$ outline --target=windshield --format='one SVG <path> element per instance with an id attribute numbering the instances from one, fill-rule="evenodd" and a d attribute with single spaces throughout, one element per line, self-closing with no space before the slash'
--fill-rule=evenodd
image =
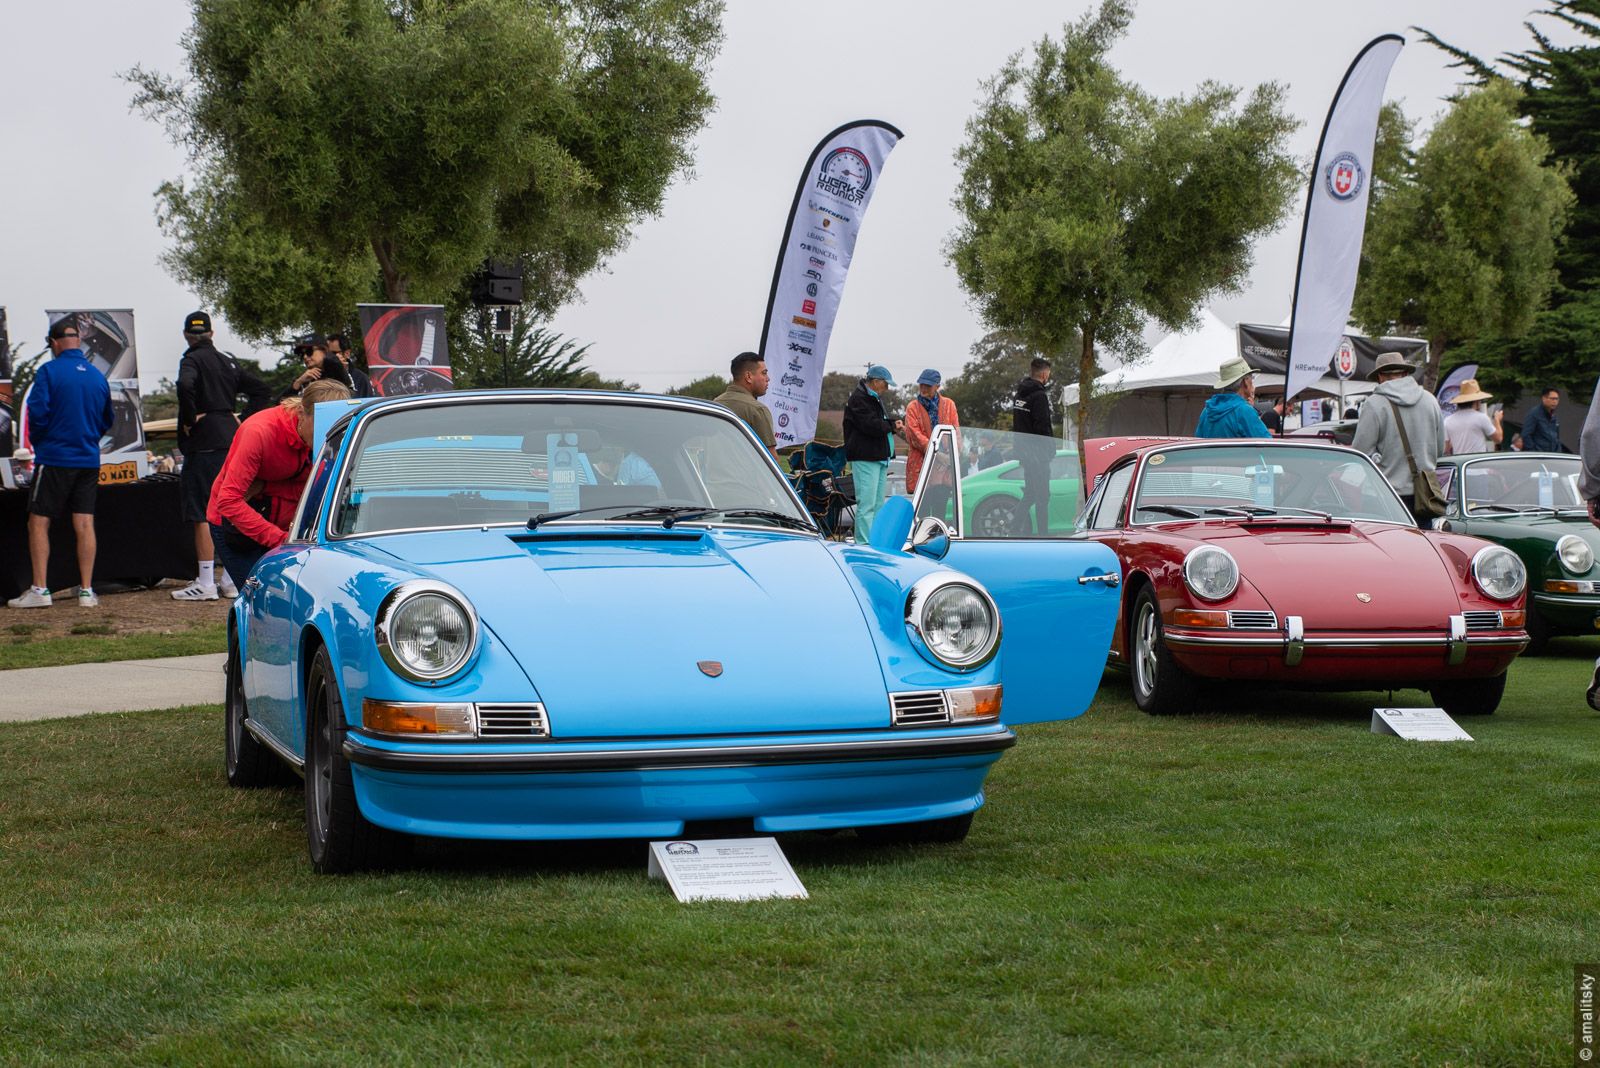
<path id="1" fill-rule="evenodd" d="M 811 525 L 759 448 L 732 420 L 714 414 L 637 404 L 527 398 L 519 401 L 439 404 L 380 413 L 367 422 L 348 462 L 346 479 L 331 519 L 331 532 L 338 537 L 397 530 L 525 523 L 547 514 L 583 512 L 578 521 L 601 521 L 651 508 L 653 522 L 681 514 L 684 521 L 794 528 Z M 723 517 L 724 509 L 746 513 Z"/>
<path id="2" fill-rule="evenodd" d="M 1410 524 L 1414 522 L 1381 474 L 1365 456 L 1336 448 L 1288 447 L 1265 444 L 1185 448 L 1153 453 L 1145 462 L 1129 519 L 1136 524 L 1169 522 L 1174 519 L 1250 515 L 1320 516 Z"/>
<path id="3" fill-rule="evenodd" d="M 1578 458 L 1519 458 L 1509 456 L 1473 462 L 1463 466 L 1460 482 L 1461 500 L 1467 515 L 1489 515 L 1523 511 L 1583 509 L 1584 505 L 1578 489 L 1580 463 Z"/>

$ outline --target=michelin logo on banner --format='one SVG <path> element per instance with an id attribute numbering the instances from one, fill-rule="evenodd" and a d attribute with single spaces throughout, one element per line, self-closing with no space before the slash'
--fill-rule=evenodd
<path id="1" fill-rule="evenodd" d="M 802 444 L 813 439 L 829 342 L 861 222 L 886 159 L 903 134 L 886 123 L 870 120 L 845 125 L 829 134 L 814 148 L 796 194 L 779 253 L 759 350 L 771 369 L 787 368 L 775 376 L 762 401 L 773 411 L 777 446 Z"/>

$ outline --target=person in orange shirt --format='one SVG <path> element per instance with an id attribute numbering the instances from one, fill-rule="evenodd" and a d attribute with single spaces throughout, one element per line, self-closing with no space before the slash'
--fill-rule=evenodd
<path id="1" fill-rule="evenodd" d="M 906 468 L 906 490 L 914 495 L 934 428 L 940 425 L 951 425 L 959 432 L 959 418 L 955 402 L 938 391 L 943 379 L 940 372 L 931 368 L 923 371 L 917 380 L 918 396 L 908 405 L 904 416 L 905 436 L 909 446 Z"/>

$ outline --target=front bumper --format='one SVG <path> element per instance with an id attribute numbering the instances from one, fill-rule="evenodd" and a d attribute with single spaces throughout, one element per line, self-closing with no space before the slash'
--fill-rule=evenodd
<path id="1" fill-rule="evenodd" d="M 1530 608 L 1537 611 L 1545 622 L 1558 630 L 1580 633 L 1591 633 L 1600 628 L 1600 595 L 1570 594 L 1535 592 L 1530 597 Z"/>
<path id="2" fill-rule="evenodd" d="M 1468 631 L 1463 615 L 1452 615 L 1444 631 L 1378 632 L 1306 632 L 1301 617 L 1287 616 L 1281 629 L 1271 633 L 1246 633 L 1167 628 L 1163 636 L 1178 663 L 1193 674 L 1215 678 L 1259 678 L 1277 681 L 1342 682 L 1407 684 L 1499 675 L 1529 643 L 1524 630 Z"/>
<path id="3" fill-rule="evenodd" d="M 394 743 L 349 732 L 344 742 L 363 815 L 376 824 L 412 834 L 489 839 L 554 839 L 676 836 L 688 821 L 749 819 L 757 832 L 773 833 L 907 822 L 966 814 L 982 805 L 984 779 L 1003 751 L 1015 743 L 1015 734 L 1002 726 L 987 726 L 939 735 L 880 732 L 857 738 L 694 739 L 678 743 L 543 743 L 513 746 Z"/>

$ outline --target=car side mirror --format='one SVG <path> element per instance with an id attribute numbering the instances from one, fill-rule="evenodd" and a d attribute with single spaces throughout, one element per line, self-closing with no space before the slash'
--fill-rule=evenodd
<path id="1" fill-rule="evenodd" d="M 951 539 L 950 529 L 943 520 L 933 516 L 926 516 L 917 521 L 913 530 L 910 543 L 911 551 L 934 560 L 942 560 L 949 551 Z"/>

